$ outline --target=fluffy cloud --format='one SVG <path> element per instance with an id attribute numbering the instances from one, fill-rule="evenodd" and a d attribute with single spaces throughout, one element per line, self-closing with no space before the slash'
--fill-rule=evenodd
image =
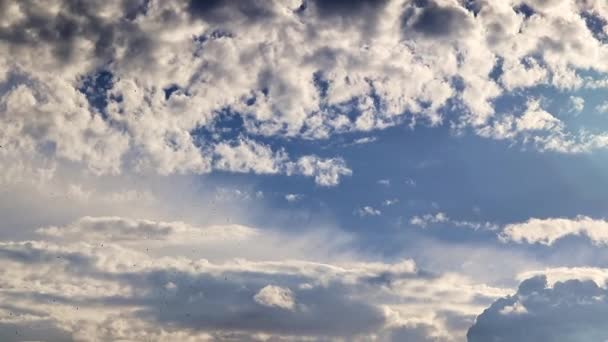
<path id="1" fill-rule="evenodd" d="M 467 336 L 469 342 L 484 341 L 537 341 L 541 340 L 558 341 L 596 341 L 605 340 L 608 336 L 605 327 L 607 323 L 608 303 L 606 299 L 606 289 L 604 283 L 598 284 L 590 280 L 579 280 L 575 278 L 550 284 L 545 276 L 539 275 L 522 282 L 517 292 L 513 295 L 497 300 L 477 318 L 476 323 L 469 330 Z"/>
<path id="2" fill-rule="evenodd" d="M 316 156 L 305 156 L 300 158 L 295 162 L 290 163 L 286 165 L 288 175 L 293 174 L 301 174 L 305 176 L 313 177 L 316 183 L 322 186 L 334 186 L 338 184 L 341 177 L 352 175 L 352 170 L 347 167 L 343 158 L 322 159 Z"/>
<path id="3" fill-rule="evenodd" d="M 600 114 L 604 114 L 608 113 L 608 102 L 604 102 L 596 107 L 596 112 Z"/>
<path id="4" fill-rule="evenodd" d="M 323 139 L 342 132 L 380 129 L 407 121 L 439 124 L 449 103 L 458 102 L 464 107 L 458 122 L 478 128 L 481 135 L 498 136 L 486 133 L 488 121 L 496 114 L 492 101 L 512 89 L 548 85 L 562 89 L 579 87 L 583 83 L 579 71 L 607 72 L 608 49 L 602 40 L 599 27 L 588 25 L 590 18 L 605 18 L 607 11 L 602 1 L 527 2 L 530 13 L 523 13 L 521 1 L 463 3 L 453 0 L 415 1 L 402 0 L 327 4 L 322 1 L 247 1 L 237 5 L 227 1 L 199 2 L 120 1 L 86 5 L 57 0 L 43 6 L 35 1 L 2 4 L 0 39 L 0 121 L 0 144 L 6 148 L 3 154 L 36 155 L 78 162 L 99 173 L 116 173 L 124 169 L 150 169 L 162 173 L 204 173 L 216 169 L 238 172 L 278 173 L 284 154 L 254 141 L 256 137 Z M 313 176 L 319 185 L 332 185 L 349 172 L 335 160 L 312 162 L 313 156 L 294 161 L 301 174 Z M 599 137 L 582 139 L 586 148 L 575 148 L 553 136 L 540 141 L 541 148 L 574 152 L 606 146 Z M 544 130 L 558 123 L 546 115 L 530 117 L 527 113 L 514 125 L 518 131 Z M 236 128 L 250 140 L 216 140 Z M 237 126 L 221 126 L 222 119 L 237 118 Z M 323 170 L 316 172 L 308 170 L 313 162 Z"/>
<path id="5" fill-rule="evenodd" d="M 506 225 L 499 238 L 506 242 L 511 241 L 519 243 L 539 243 L 547 245 L 552 245 L 558 240 L 568 236 L 575 236 L 582 235 L 588 237 L 594 244 L 606 244 L 608 241 L 608 223 L 604 220 L 598 220 L 583 216 L 579 216 L 573 219 L 561 218 L 554 218 L 542 219 L 532 218 L 525 222 Z"/>
<path id="6" fill-rule="evenodd" d="M 254 296 L 254 300 L 261 305 L 272 307 L 277 307 L 290 310 L 294 308 L 295 302 L 291 290 L 287 288 L 282 288 L 277 286 L 269 285 L 263 288 Z"/>
<path id="7" fill-rule="evenodd" d="M 353 173 L 346 165 L 345 161 L 341 158 L 324 159 L 314 155 L 303 156 L 294 162 L 290 161 L 288 156 L 285 151 L 274 152 L 267 146 L 262 145 L 255 142 L 241 139 L 237 144 L 231 145 L 225 142 L 218 143 L 215 147 L 215 154 L 216 158 L 214 166 L 219 170 L 244 173 L 251 172 L 259 174 L 277 174 L 281 173 L 290 175 L 294 174 L 298 174 L 310 177 L 314 177 L 315 182 L 321 186 L 335 186 L 339 184 L 341 176 L 349 176 Z"/>
<path id="8" fill-rule="evenodd" d="M 286 194 L 285 197 L 286 201 L 290 202 L 294 202 L 299 201 L 302 197 L 302 195 L 298 194 Z"/>
<path id="9" fill-rule="evenodd" d="M 570 100 L 570 105 L 569 112 L 575 115 L 576 115 L 580 114 L 583 110 L 585 106 L 585 102 L 584 98 L 575 96 L 571 96 L 569 100 Z"/>

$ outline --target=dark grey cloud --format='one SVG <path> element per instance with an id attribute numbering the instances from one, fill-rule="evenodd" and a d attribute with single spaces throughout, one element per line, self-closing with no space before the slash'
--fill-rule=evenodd
<path id="1" fill-rule="evenodd" d="M 50 251 L 31 244 L 30 242 L 17 245 L 10 245 L 0 244 L 0 257 L 25 264 L 42 264 L 52 262 L 64 262 L 69 264 L 75 270 L 86 270 L 92 267 L 94 261 L 88 256 L 81 253 L 65 251 Z"/>
<path id="2" fill-rule="evenodd" d="M 40 341 L 51 342 L 61 342 L 72 341 L 74 340 L 71 333 L 60 328 L 56 322 L 50 319 L 45 319 L 43 320 L 35 320 L 16 323 L 0 323 L 0 340 L 4 342 Z"/>
<path id="3" fill-rule="evenodd" d="M 437 341 L 437 339 L 430 336 L 432 331 L 433 331 L 432 327 L 422 324 L 413 327 L 409 327 L 405 326 L 393 329 L 390 334 L 389 340 L 393 342 L 401 342 L 405 341 L 418 342 L 428 342 Z"/>
<path id="4" fill-rule="evenodd" d="M 195 275 L 177 271 L 159 270 L 151 272 L 135 272 L 116 275 L 104 274 L 103 278 L 113 278 L 136 288 L 146 295 L 129 298 L 100 298 L 100 303 L 119 305 L 136 305 L 143 308 L 136 314 L 143 319 L 169 327 L 177 327 L 203 331 L 220 331 L 261 332 L 276 334 L 311 336 L 352 336 L 360 334 L 368 334 L 381 329 L 387 321 L 384 314 L 376 307 L 355 298 L 357 286 L 347 286 L 337 283 L 301 289 L 300 285 L 314 280 L 303 276 L 279 274 L 275 275 L 255 272 L 228 272 L 218 275 L 199 274 Z M 253 300 L 257 292 L 270 283 L 288 288 L 292 291 L 296 305 L 293 310 L 262 306 Z"/>
<path id="5" fill-rule="evenodd" d="M 67 0 L 60 3 L 60 9 L 55 13 L 49 10 L 49 3 L 25 0 L 17 3 L 22 13 L 24 14 L 22 18 L 9 25 L 0 28 L 0 41 L 8 42 L 16 47 L 24 47 L 43 44 L 51 46 L 57 59 L 66 63 L 70 62 L 75 52 L 76 38 L 85 38 L 93 42 L 95 46 L 95 53 L 98 58 L 110 58 L 114 51 L 115 25 L 98 15 L 98 5 L 94 3 L 75 0 Z M 126 8 L 133 5 L 134 1 L 124 1 Z M 3 15 L 11 15 L 7 11 Z M 7 7 L 4 3 L 1 7 Z"/>
<path id="6" fill-rule="evenodd" d="M 266 284 L 244 279 L 238 275 L 229 275 L 227 280 L 222 278 L 216 279 L 204 276 L 176 282 L 175 291 L 166 296 L 164 302 L 154 302 L 139 313 L 142 317 L 165 325 L 207 331 L 221 330 L 232 331 L 262 332 L 276 334 L 311 336 L 351 336 L 359 334 L 368 334 L 381 329 L 385 323 L 385 317 L 379 309 L 368 304 L 351 298 L 352 290 L 338 285 L 302 290 L 292 285 L 293 294 L 297 304 L 293 310 L 261 306 L 253 300 L 254 295 Z M 284 278 L 282 284 L 290 281 Z"/>
<path id="7" fill-rule="evenodd" d="M 190 0 L 188 4 L 189 13 L 195 18 L 200 18 L 208 22 L 215 24 L 230 24 L 226 21 L 242 18 L 249 22 L 259 22 L 274 17 L 275 13 L 273 7 L 274 2 L 270 1 L 256 0 L 244 0 L 240 1 L 222 0 Z"/>
<path id="8" fill-rule="evenodd" d="M 608 25 L 608 20 L 595 13 L 591 12 L 584 12 L 580 14 L 585 21 L 587 27 L 594 37 L 596 39 L 604 44 L 608 44 L 608 33 L 604 31 L 604 27 Z"/>
<path id="9" fill-rule="evenodd" d="M 279 335 L 312 336 L 352 336 L 372 333 L 382 329 L 386 323 L 386 316 L 377 306 L 357 298 L 358 291 L 365 290 L 368 285 L 364 279 L 358 284 L 347 285 L 335 281 L 322 286 L 300 287 L 305 283 L 317 281 L 305 275 L 273 274 L 251 270 L 227 271 L 212 275 L 203 272 L 195 274 L 176 269 L 139 270 L 135 260 L 123 260 L 125 265 L 134 267 L 121 271 L 109 271 L 102 269 L 92 261 L 96 258 L 83 253 L 54 251 L 25 244 L 0 248 L 0 258 L 23 264 L 32 269 L 53 265 L 65 272 L 65 276 L 81 279 L 85 283 L 92 280 L 121 284 L 134 289 L 131 296 L 99 293 L 85 298 L 79 296 L 30 292 L 25 288 L 12 292 L 11 298 L 40 303 L 52 303 L 74 307 L 138 307 L 137 317 L 156 326 L 162 326 L 169 330 L 182 329 L 204 332 L 218 331 L 255 333 L 260 332 Z M 254 296 L 269 283 L 292 290 L 296 305 L 292 310 L 261 305 L 254 300 Z M 0 334 L 13 328 L 12 324 L 4 328 L 0 327 Z"/>
<path id="10" fill-rule="evenodd" d="M 539 341 L 579 342 L 584 341 L 603 341 L 608 339 L 608 301 L 607 297 L 608 291 L 592 281 L 571 280 L 557 283 L 552 287 L 548 287 L 546 276 L 538 276 L 522 282 L 516 294 L 496 301 L 478 317 L 476 322 L 469 330 L 467 336 L 469 342 L 506 341 L 534 342 Z"/>
<path id="11" fill-rule="evenodd" d="M 414 6 L 407 8 L 404 13 L 402 23 L 406 37 L 413 33 L 419 34 L 425 37 L 437 39 L 442 38 L 452 39 L 461 37 L 465 35 L 472 29 L 473 25 L 472 19 L 464 8 L 455 6 L 442 6 L 431 0 L 414 1 Z"/>
<path id="12" fill-rule="evenodd" d="M 115 7 L 113 15 L 101 15 L 111 6 L 102 2 L 93 2 L 77 0 L 60 0 L 52 3 L 25 0 L 15 3 L 22 15 L 19 20 L 9 21 L 9 25 L 0 26 L 0 44 L 7 46 L 10 53 L 34 64 L 47 65 L 51 63 L 59 67 L 71 67 L 75 65 L 82 65 L 84 60 L 94 73 L 96 68 L 102 68 L 116 61 L 118 50 L 124 49 L 121 59 L 125 65 L 136 63 L 149 66 L 155 47 L 154 38 L 143 32 L 138 24 L 132 21 L 139 16 L 146 13 L 149 4 L 149 0 L 123 0 Z M 41 49 L 48 49 L 54 58 L 36 61 L 44 56 Z M 94 48 L 82 50 L 82 41 L 88 41 Z M 170 16 L 158 18 L 170 24 Z M 0 18 L 11 14 L 5 11 L 0 11 Z M 0 8 L 7 8 L 7 2 L 0 3 Z M 50 10 L 55 7 L 59 10 Z"/>
<path id="13" fill-rule="evenodd" d="M 388 2 L 388 0 L 313 0 L 314 5 L 320 16 L 341 16 L 345 17 L 354 16 L 366 16 L 375 15 L 376 12 L 384 7 Z"/>

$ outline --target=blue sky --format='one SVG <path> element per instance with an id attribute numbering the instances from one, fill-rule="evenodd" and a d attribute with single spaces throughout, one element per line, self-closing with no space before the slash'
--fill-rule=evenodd
<path id="1" fill-rule="evenodd" d="M 0 1 L 0 340 L 5 341 L 144 341 L 408 341 L 417 342 L 556 341 L 579 342 L 607 340 L 608 186 L 608 6 L 604 0 L 350 0 L 213 0 L 27 1 Z"/>

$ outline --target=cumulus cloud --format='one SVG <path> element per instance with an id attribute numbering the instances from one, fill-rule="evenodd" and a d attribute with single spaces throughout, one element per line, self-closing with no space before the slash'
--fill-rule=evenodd
<path id="1" fill-rule="evenodd" d="M 469 342 L 484 341 L 537 341 L 541 340 L 570 341 L 600 341 L 608 338 L 608 334 L 605 329 L 608 306 L 604 284 L 598 284 L 589 280 L 572 279 L 549 284 L 545 276 L 540 275 L 521 282 L 516 294 L 499 299 L 495 302 L 478 317 L 475 324 L 469 329 L 467 336 Z"/>
<path id="2" fill-rule="evenodd" d="M 589 24 L 592 17 L 604 21 L 607 13 L 601 1 L 532 2 L 527 5 L 533 15 L 522 15 L 521 3 L 480 1 L 465 6 L 456 0 L 411 1 L 401 0 L 341 2 L 309 1 L 248 1 L 237 4 L 225 1 L 199 2 L 120 1 L 85 5 L 63 0 L 55 0 L 45 6 L 28 2 L 3 4 L 2 27 L 0 34 L 0 121 L 0 145 L 15 155 L 38 155 L 81 163 L 97 173 L 117 173 L 124 169 L 150 169 L 162 173 L 205 173 L 217 169 L 238 172 L 276 173 L 281 171 L 282 150 L 260 145 L 253 137 L 324 139 L 339 133 L 380 129 L 407 121 L 435 124 L 444 121 L 444 110 L 451 101 L 459 102 L 464 108 L 460 123 L 482 129 L 496 113 L 492 100 L 514 89 L 546 85 L 566 90 L 582 86 L 580 71 L 606 72 L 607 49 L 598 33 L 606 28 Z M 519 132 L 546 129 L 559 123 L 536 110 L 535 117 L 524 116 L 521 123 L 512 123 Z M 346 168 L 318 165 L 327 172 L 302 171 L 322 185 L 335 184 Z M 539 145 L 551 150 L 577 152 L 605 146 L 598 137 L 586 138 L 586 149 L 568 147 L 553 137 Z M 231 129 L 238 129 L 248 140 L 216 141 Z M 239 120 L 238 127 L 221 127 L 220 121 L 228 116 Z M 305 169 L 311 158 L 304 157 L 295 168 Z M 492 71 L 501 69 L 499 76 L 491 78 Z M 495 137 L 481 129 L 479 134 Z"/>
<path id="3" fill-rule="evenodd" d="M 277 286 L 271 285 L 267 285 L 260 290 L 254 297 L 254 300 L 259 304 L 265 306 L 272 307 L 276 307 L 290 310 L 294 308 L 295 302 L 291 290 L 287 288 L 282 288 Z"/>
<path id="4" fill-rule="evenodd" d="M 338 184 L 341 177 L 352 175 L 353 171 L 346 166 L 344 159 L 340 158 L 322 159 L 316 156 L 305 156 L 300 158 L 295 162 L 287 164 L 287 174 L 301 174 L 305 176 L 313 177 L 316 183 L 321 186 L 334 186 Z"/>
<path id="5" fill-rule="evenodd" d="M 511 114 L 503 116 L 492 123 L 492 124 L 481 127 L 477 130 L 480 135 L 500 140 L 520 138 L 524 142 L 530 142 L 541 151 L 549 151 L 563 153 L 584 153 L 608 146 L 608 141 L 606 133 L 591 133 L 585 130 L 575 132 L 571 132 L 567 130 L 564 122 L 542 108 L 540 99 L 529 99 L 526 104 L 526 110 L 520 115 Z"/>
<path id="6" fill-rule="evenodd" d="M 585 216 L 578 216 L 572 219 L 564 218 L 550 218 L 544 219 L 532 218 L 525 222 L 510 224 L 504 227 L 499 237 L 505 242 L 528 243 L 538 243 L 546 245 L 552 245 L 557 241 L 568 236 L 585 236 L 591 241 L 596 244 L 603 245 L 608 242 L 608 222 L 600 219 L 595 219 Z"/>

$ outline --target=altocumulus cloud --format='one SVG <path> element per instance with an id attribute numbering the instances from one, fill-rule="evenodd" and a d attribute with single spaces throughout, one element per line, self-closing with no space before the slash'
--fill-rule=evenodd
<path id="1" fill-rule="evenodd" d="M 255 137 L 325 139 L 335 134 L 384 128 L 409 120 L 434 124 L 443 121 L 443 110 L 451 100 L 459 102 L 463 109 L 454 124 L 473 127 L 482 136 L 500 139 L 523 139 L 532 134 L 540 149 L 567 152 L 581 152 L 606 146 L 605 135 L 567 132 L 550 114 L 534 108 L 524 113 L 496 113 L 491 101 L 513 89 L 546 85 L 562 89 L 583 88 L 589 81 L 578 74 L 580 70 L 607 72 L 608 50 L 585 18 L 605 18 L 607 10 L 603 1 L 528 2 L 531 15 L 522 15 L 520 1 L 493 2 L 479 1 L 465 5 L 453 0 L 414 1 L 402 0 L 340 2 L 312 1 L 174 1 L 119 1 L 87 3 L 56 0 L 47 3 L 2 1 L 0 40 L 1 140 L 3 160 L 19 156 L 50 158 L 80 163 L 98 173 L 119 173 L 125 169 L 150 170 L 161 173 L 207 173 L 214 169 L 269 174 L 301 174 L 312 177 L 321 186 L 331 186 L 352 173 L 339 156 L 326 160 L 314 155 L 290 157 L 285 151 L 258 141 Z M 222 135 L 217 123 L 225 115 L 241 117 L 241 136 L 227 140 L 199 139 L 203 131 L 212 136 Z M 498 77 L 489 77 L 499 61 L 502 72 Z"/>

